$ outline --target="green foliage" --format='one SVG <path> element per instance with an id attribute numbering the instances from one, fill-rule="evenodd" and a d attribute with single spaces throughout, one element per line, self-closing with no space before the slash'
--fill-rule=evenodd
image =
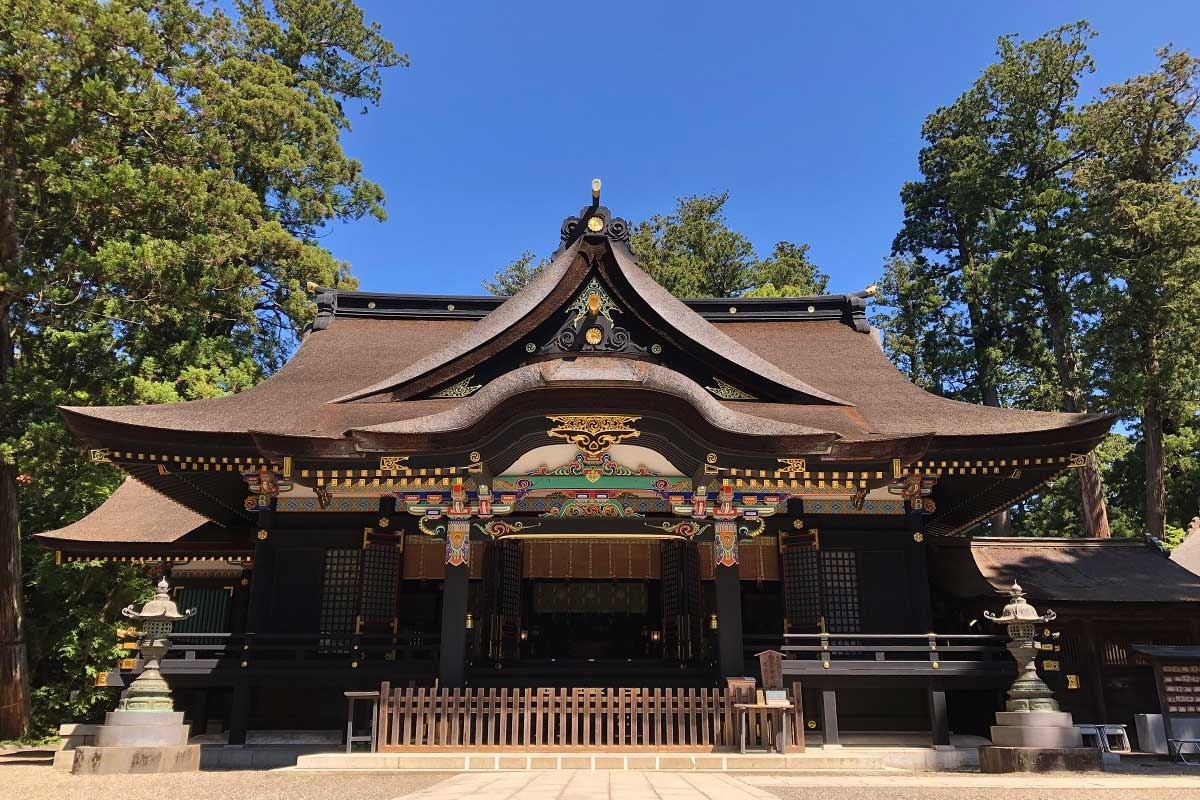
<path id="1" fill-rule="evenodd" d="M 826 291 L 829 279 L 808 257 L 809 245 L 779 241 L 768 258 L 758 259 L 748 237 L 729 229 L 722 210 L 730 195 L 726 193 L 679 198 L 674 213 L 656 216 L 633 227 L 630 244 L 641 268 L 677 297 L 789 297 L 820 294 Z M 488 293 L 511 296 L 525 286 L 548 262 L 527 251 L 483 283 Z"/>
<path id="2" fill-rule="evenodd" d="M 120 481 L 115 472 L 83 461 L 55 406 L 180 401 L 244 391 L 281 364 L 316 311 L 304 285 L 354 286 L 347 268 L 318 243 L 318 234 L 330 221 L 384 216 L 382 192 L 343 151 L 340 137 L 350 126 L 347 107 L 378 103 L 382 70 L 408 63 L 350 0 L 237 0 L 230 6 L 182 0 L 20 0 L 0 17 L 0 142 L 10 156 L 0 165 L 0 403 L 0 449 L 15 461 L 22 476 L 20 522 L 25 533 L 56 528 L 96 507 Z M 112 613 L 143 590 L 132 571 L 98 564 L 52 569 L 50 554 L 25 546 L 30 663 L 41 726 L 84 713 L 105 696 L 87 687 L 87 675 L 112 664 Z"/>
<path id="3" fill-rule="evenodd" d="M 665 215 L 657 214 L 633 227 L 630 244 L 641 268 L 674 295 L 681 297 L 722 297 L 735 296 L 751 288 L 751 275 L 756 259 L 749 238 L 728 228 L 722 209 L 730 196 L 726 193 L 679 198 L 675 212 Z"/>
<path id="4" fill-rule="evenodd" d="M 830 277 L 808 258 L 809 244 L 798 245 L 785 241 L 779 241 L 774 247 L 771 255 L 754 264 L 750 273 L 750 287 L 739 296 L 746 297 L 789 297 L 826 294 Z"/>
<path id="5" fill-rule="evenodd" d="M 1104 386 L 1110 405 L 1124 415 L 1139 415 L 1146 451 L 1146 530 L 1161 539 L 1168 521 L 1180 524 L 1185 520 L 1169 518 L 1165 471 L 1169 471 L 1165 439 L 1200 394 L 1200 322 L 1194 310 L 1200 306 L 1200 189 L 1195 160 L 1200 148 L 1200 132 L 1194 124 L 1200 95 L 1200 60 L 1180 51 L 1162 49 L 1158 70 L 1107 88 L 1082 113 L 1077 137 L 1089 153 L 1076 170 L 1076 180 L 1084 194 L 1089 266 L 1100 295 L 1100 312 L 1095 341 L 1096 380 Z"/>
<path id="6" fill-rule="evenodd" d="M 536 260 L 535 253 L 526 250 L 521 256 L 498 271 L 492 280 L 484 280 L 483 285 L 484 289 L 491 294 L 501 296 L 510 296 L 516 294 L 548 265 L 548 259 Z"/>
<path id="7" fill-rule="evenodd" d="M 885 268 L 875 321 L 885 329 L 885 347 L 913 380 L 932 391 L 971 402 L 1060 411 L 1115 410 L 1128 420 L 1133 433 L 1123 452 L 1100 457 L 1110 503 L 1110 526 L 1115 534 L 1163 530 L 1163 516 L 1146 513 L 1157 502 L 1171 521 L 1180 525 L 1196 511 L 1194 452 L 1169 444 L 1196 410 L 1187 404 L 1200 394 L 1200 324 L 1194 311 L 1200 298 L 1200 187 L 1194 177 L 1197 132 L 1192 123 L 1200 88 L 1198 62 L 1185 54 L 1164 49 L 1159 70 L 1109 88 L 1080 108 L 1079 84 L 1094 68 L 1087 47 L 1094 34 L 1086 22 L 1077 22 L 1025 42 L 1011 35 L 1000 38 L 996 59 L 958 100 L 928 116 L 922 130 L 926 143 L 919 156 L 921 178 L 902 187 L 906 218 Z M 1079 534 L 1078 476 L 1072 473 L 1051 483 L 1034 499 L 1013 510 L 1017 531 Z M 1153 486 L 1166 481 L 1168 498 L 1155 501 Z M 1146 471 L 1138 476 L 1129 466 L 1136 461 Z"/>
<path id="8" fill-rule="evenodd" d="M 1044 485 L 1036 495 L 1023 501 L 1013 508 L 1013 534 L 1021 536 L 1083 537 L 1087 535 L 1079 514 L 1080 494 L 1078 470 L 1069 470 Z M 1141 513 L 1135 513 L 1136 503 L 1132 508 L 1121 495 L 1130 482 L 1121 477 L 1134 453 L 1136 445 L 1127 435 L 1112 433 L 1097 446 L 1096 453 L 1107 494 L 1106 498 L 1110 529 L 1114 537 L 1134 536 L 1142 532 Z"/>
<path id="9" fill-rule="evenodd" d="M 52 732 L 62 721 L 99 722 L 104 712 L 110 710 L 115 696 L 115 690 L 95 686 L 97 673 L 109 669 L 126 654 L 117 647 L 117 628 L 122 619 L 119 612 L 126 605 L 144 603 L 153 593 L 151 580 L 131 566 L 97 562 L 79 562 L 57 565 L 49 554 L 35 554 L 29 580 L 27 615 L 39 623 L 28 628 L 29 661 L 38 666 L 36 684 L 33 693 L 35 731 Z"/>

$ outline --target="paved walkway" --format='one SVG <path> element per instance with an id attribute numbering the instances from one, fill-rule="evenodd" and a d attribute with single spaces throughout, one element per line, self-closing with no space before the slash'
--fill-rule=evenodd
<path id="1" fill-rule="evenodd" d="M 485 798 L 489 800 L 631 800 L 778 800 L 774 794 L 725 774 L 586 770 L 558 770 L 499 773 L 466 773 L 404 797 L 404 800 L 464 800 L 468 798 Z"/>
<path id="2" fill-rule="evenodd" d="M 775 800 L 792 797 L 828 798 L 834 794 L 869 797 L 1007 797 L 1155 797 L 1200 796 L 1200 776 L 1184 775 L 1074 774 L 1044 775 L 998 775 L 930 773 L 887 776 L 775 775 L 584 770 L 560 770 L 499 773 L 464 773 L 405 796 L 401 800 Z"/>

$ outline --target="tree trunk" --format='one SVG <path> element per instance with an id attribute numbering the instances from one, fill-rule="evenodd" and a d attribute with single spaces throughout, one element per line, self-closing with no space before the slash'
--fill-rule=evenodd
<path id="1" fill-rule="evenodd" d="M 1056 276 L 1045 276 L 1040 287 L 1046 309 L 1048 336 L 1061 392 L 1060 409 L 1066 413 L 1079 413 L 1085 410 L 1077 392 L 1078 367 L 1070 327 L 1070 312 Z M 1111 534 L 1098 461 L 1093 452 L 1088 452 L 1084 466 L 1079 471 L 1082 508 L 1085 534 L 1091 538 L 1110 538 Z"/>
<path id="2" fill-rule="evenodd" d="M 0 462 L 0 739 L 28 736 L 31 722 L 30 693 L 26 649 L 23 637 L 23 587 L 18 505 L 17 471 L 15 464 Z M 0 293 L 0 391 L 6 389 L 13 358 L 13 346 L 9 329 L 10 299 Z"/>
<path id="3" fill-rule="evenodd" d="M 1086 535 L 1091 538 L 1111 538 L 1111 531 L 1107 514 L 1101 474 L 1098 461 L 1094 452 L 1087 453 L 1085 464 L 1079 471 L 1082 506 Z"/>
<path id="4" fill-rule="evenodd" d="M 991 347 L 995 340 L 995 327 L 990 310 L 984 308 L 982 301 L 977 297 L 967 299 L 968 318 L 970 322 L 973 354 L 976 368 L 976 382 L 982 404 L 991 407 L 1000 407 L 999 388 L 996 381 L 997 366 L 991 354 Z M 992 534 L 998 536 L 1010 536 L 1012 532 L 1012 522 L 1009 508 L 995 513 L 990 519 L 992 527 Z M 969 276 L 973 269 L 973 263 L 964 264 L 964 274 Z"/>
<path id="5" fill-rule="evenodd" d="M 1159 539 L 1164 538 L 1166 519 L 1164 473 L 1164 454 L 1162 420 L 1162 411 L 1157 398 L 1152 396 L 1148 400 L 1143 412 L 1143 431 L 1145 447 L 1146 486 L 1145 501 L 1145 522 L 1147 535 Z"/>
<path id="6" fill-rule="evenodd" d="M 31 711 L 27 653 L 23 635 L 23 587 L 18 501 L 17 470 L 15 464 L 0 462 L 0 738 L 15 738 L 29 735 L 31 723 Z M 17 268 L 20 254 L 20 240 L 17 225 L 17 187 L 18 167 L 16 153 L 17 130 L 15 121 L 25 80 L 20 74 L 5 75 L 9 88 L 3 102 L 7 110 L 4 128 L 0 135 L 0 275 L 15 281 L 21 273 Z M 15 432 L 11 430 L 11 411 L 6 407 L 10 392 L 9 381 L 15 355 L 11 326 L 12 305 L 16 298 L 13 287 L 0 286 L 0 441 L 7 439 Z"/>
<path id="7" fill-rule="evenodd" d="M 0 739 L 24 737 L 29 734 L 31 724 L 28 668 L 25 644 L 23 638 L 23 589 L 17 502 L 16 469 L 14 465 L 0 462 Z"/>

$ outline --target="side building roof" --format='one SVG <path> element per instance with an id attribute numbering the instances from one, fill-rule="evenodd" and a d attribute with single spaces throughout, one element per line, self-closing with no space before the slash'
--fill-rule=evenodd
<path id="1" fill-rule="evenodd" d="M 955 597 L 987 599 L 1006 597 L 1014 581 L 1019 583 L 1030 598 L 1042 601 L 1107 603 L 1140 602 L 1200 602 L 1200 577 L 1172 562 L 1158 546 L 1144 539 L 1102 539 L 979 537 L 968 539 L 940 539 L 931 543 L 930 569 L 933 580 L 942 590 Z"/>
<path id="2" fill-rule="evenodd" d="M 248 530 L 238 531 L 223 527 L 132 478 L 127 479 L 98 507 L 79 520 L 58 529 L 35 534 L 42 546 L 67 554 L 68 558 L 107 558 L 113 556 L 154 558 L 171 554 L 188 554 L 194 557 L 240 557 L 252 554 L 253 548 Z"/>

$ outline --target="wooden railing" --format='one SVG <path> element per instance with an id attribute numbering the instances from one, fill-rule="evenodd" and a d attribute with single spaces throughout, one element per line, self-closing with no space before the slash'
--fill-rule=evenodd
<path id="1" fill-rule="evenodd" d="M 615 688 L 461 689 L 395 688 L 382 684 L 377 724 L 377 751 L 469 749 L 560 750 L 683 750 L 706 751 L 735 748 L 738 744 L 734 703 L 749 700 L 727 689 L 706 688 L 668 689 Z M 750 716 L 748 739 L 752 746 L 762 746 L 762 720 Z M 803 723 L 800 713 L 789 713 L 794 742 L 802 740 Z"/>
<path id="2" fill-rule="evenodd" d="M 163 674 L 205 674 L 231 662 L 234 667 L 245 661 L 247 666 L 325 665 L 340 666 L 372 661 L 437 663 L 439 638 L 435 635 L 401 633 L 395 636 L 384 634 L 324 633 L 298 635 L 288 634 L 238 634 L 206 633 L 175 633 L 171 635 L 172 647 L 162 662 Z M 134 658 L 134 665 L 130 672 L 140 672 L 142 660 Z"/>
<path id="3" fill-rule="evenodd" d="M 960 675 L 1014 671 L 1014 662 L 1004 647 L 1005 637 L 987 635 L 893 634 L 856 634 L 788 634 L 783 636 L 783 670 L 785 675 L 826 674 L 917 675 Z"/>

